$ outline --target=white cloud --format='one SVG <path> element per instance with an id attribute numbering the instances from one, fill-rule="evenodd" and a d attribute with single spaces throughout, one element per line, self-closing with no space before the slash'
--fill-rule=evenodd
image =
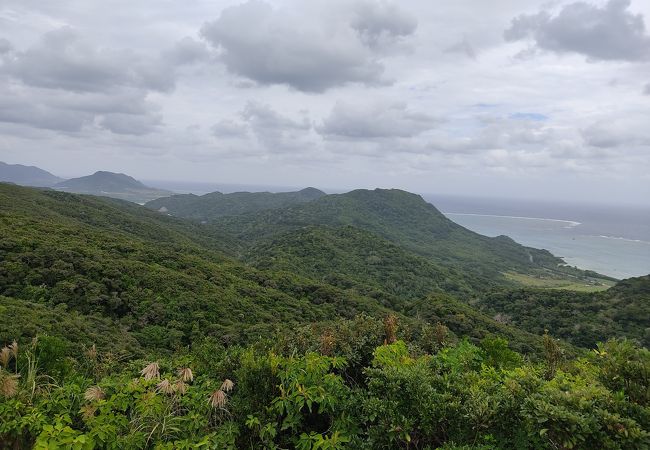
<path id="1" fill-rule="evenodd" d="M 283 84 L 301 91 L 322 92 L 332 87 L 355 83 L 374 85 L 385 82 L 382 77 L 384 68 L 380 56 L 372 49 L 385 46 L 415 31 L 415 22 L 402 12 L 393 4 L 382 2 L 368 2 L 356 3 L 354 8 L 341 16 L 336 16 L 329 21 L 310 12 L 306 3 L 303 8 L 293 5 L 295 9 L 277 8 L 261 0 L 250 0 L 245 3 L 224 9 L 217 20 L 204 24 L 200 34 L 220 52 L 220 58 L 231 73 L 236 74 L 261 84 Z"/>
<path id="2" fill-rule="evenodd" d="M 200 179 L 243 183 L 320 184 L 328 186 L 390 185 L 427 192 L 442 186 L 468 192 L 485 187 L 485 194 L 507 177 L 533 178 L 553 189 L 561 177 L 571 181 L 578 175 L 586 193 L 602 188 L 604 179 L 626 180 L 626 195 L 642 199 L 650 163 L 645 119 L 650 114 L 646 23 L 650 5 L 644 1 L 562 0 L 550 4 L 541 0 L 518 0 L 441 2 L 365 0 L 280 0 L 192 2 L 143 0 L 114 2 L 7 0 L 0 9 L 0 159 L 46 166 L 66 176 L 72 169 L 79 175 L 102 168 L 146 176 Z M 513 58 L 513 54 L 529 49 L 530 58 Z M 523 196 L 528 183 L 520 183 Z"/>
<path id="3" fill-rule="evenodd" d="M 582 54 L 591 59 L 602 60 L 622 60 L 637 61 L 650 59 L 650 36 L 646 32 L 643 16 L 627 11 L 631 4 L 631 0 L 610 0 L 602 7 L 582 1 L 565 5 L 554 15 L 545 10 L 533 15 L 522 15 L 513 19 L 511 26 L 504 34 L 506 39 L 512 41 L 530 38 L 539 48 L 559 53 L 572 52 Z"/>
<path id="4" fill-rule="evenodd" d="M 385 102 L 378 101 L 367 104 L 352 104 L 344 102 L 337 102 L 329 115 L 318 128 L 319 133 L 329 139 L 354 139 L 401 138 L 414 137 L 437 126 L 440 120 L 428 114 L 409 109 L 406 103 L 400 102 Z"/>

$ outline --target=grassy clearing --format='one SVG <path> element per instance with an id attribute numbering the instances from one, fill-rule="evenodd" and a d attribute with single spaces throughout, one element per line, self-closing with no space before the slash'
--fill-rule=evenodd
<path id="1" fill-rule="evenodd" d="M 562 278 L 546 277 L 542 275 L 528 275 L 511 272 L 507 272 L 503 275 L 508 279 L 524 286 L 548 289 L 560 289 L 581 292 L 596 292 L 606 290 L 613 286 L 615 282 L 607 280 L 594 278 L 581 279 L 575 278 Z"/>

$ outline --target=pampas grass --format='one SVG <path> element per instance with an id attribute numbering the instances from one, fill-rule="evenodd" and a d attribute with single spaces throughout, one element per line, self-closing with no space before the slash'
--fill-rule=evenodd
<path id="1" fill-rule="evenodd" d="M 11 374 L 0 374 L 0 393 L 3 397 L 8 398 L 14 397 L 18 391 L 18 381 L 19 375 Z"/>
<path id="2" fill-rule="evenodd" d="M 80 411 L 84 420 L 86 421 L 94 417 L 97 410 L 97 407 L 91 404 L 86 404 L 80 408 Z"/>
<path id="3" fill-rule="evenodd" d="M 187 391 L 188 385 L 184 382 L 181 380 L 177 380 L 175 384 L 174 388 L 179 395 L 184 395 Z"/>
<path id="4" fill-rule="evenodd" d="M 98 355 L 97 351 L 96 346 L 94 343 L 89 350 L 86 351 L 86 355 L 92 360 L 96 360 Z"/>
<path id="5" fill-rule="evenodd" d="M 182 368 L 178 369 L 178 375 L 180 379 L 184 382 L 189 382 L 193 381 L 193 374 L 191 369 L 186 367 L 187 368 Z"/>
<path id="6" fill-rule="evenodd" d="M 224 391 L 225 392 L 229 392 L 233 389 L 234 385 L 234 383 L 229 379 L 225 379 L 222 384 L 220 388 L 220 390 Z"/>
<path id="7" fill-rule="evenodd" d="M 84 398 L 88 401 L 96 401 L 101 400 L 105 398 L 105 394 L 101 387 L 97 386 L 91 386 L 86 390 L 84 394 Z"/>
<path id="8" fill-rule="evenodd" d="M 12 354 L 11 350 L 7 347 L 5 345 L 0 351 L 0 365 L 2 365 L 2 367 L 6 369 L 8 366 Z"/>
<path id="9" fill-rule="evenodd" d="M 153 362 L 148 365 L 140 372 L 142 376 L 143 376 L 145 380 L 150 380 L 155 378 L 159 378 L 159 365 L 157 362 Z"/>
<path id="10" fill-rule="evenodd" d="M 175 389 L 174 385 L 168 380 L 167 379 L 163 379 L 157 386 L 157 391 L 161 392 L 165 394 L 169 395 L 174 393 Z"/>
<path id="11" fill-rule="evenodd" d="M 209 399 L 209 403 L 212 408 L 224 408 L 227 403 L 227 397 L 225 393 L 220 389 L 215 391 L 210 395 Z"/>
<path id="12" fill-rule="evenodd" d="M 94 405 L 83 405 L 80 410 L 81 414 L 81 418 L 82 416 L 85 421 L 92 419 L 97 411 L 97 407 Z"/>
<path id="13" fill-rule="evenodd" d="M 209 403 L 212 408 L 217 408 L 224 409 L 228 401 L 228 397 L 226 393 L 231 391 L 234 387 L 234 383 L 229 379 L 225 379 L 222 383 L 220 388 L 212 393 L 209 397 Z"/>
<path id="14" fill-rule="evenodd" d="M 385 336 L 385 343 L 390 344 L 394 343 L 397 339 L 396 334 L 398 325 L 398 321 L 397 317 L 393 314 L 389 314 L 384 320 Z"/>

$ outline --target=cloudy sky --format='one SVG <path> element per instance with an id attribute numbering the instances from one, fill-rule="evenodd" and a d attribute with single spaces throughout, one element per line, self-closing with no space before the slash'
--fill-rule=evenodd
<path id="1" fill-rule="evenodd" d="M 101 169 L 128 173 L 138 178 L 330 188 L 397 187 L 423 193 L 643 202 L 650 203 L 650 2 L 643 0 L 536 1 L 532 0 L 461 0 L 452 2 L 367 0 L 252 0 L 248 1 L 182 0 L 0 0 L 0 161 L 36 165 L 62 176 L 79 176 Z"/>

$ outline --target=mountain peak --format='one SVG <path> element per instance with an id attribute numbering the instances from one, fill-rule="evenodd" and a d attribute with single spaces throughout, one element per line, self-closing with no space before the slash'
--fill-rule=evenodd
<path id="1" fill-rule="evenodd" d="M 34 166 L 28 166 L 17 164 L 8 164 L 0 161 L 0 181 L 4 182 L 8 182 L 20 185 L 43 187 L 50 187 L 64 180 L 44 170 Z"/>
<path id="2" fill-rule="evenodd" d="M 63 182 L 56 185 L 58 189 L 70 190 L 79 189 L 90 191 L 119 192 L 129 189 L 148 189 L 145 185 L 132 177 L 122 173 L 117 173 L 106 171 L 98 171 L 91 175 L 72 179 Z"/>
<path id="3" fill-rule="evenodd" d="M 131 176 L 121 173 L 117 173 L 106 171 L 98 171 L 90 175 L 71 179 L 57 184 L 53 187 L 58 190 L 85 194 L 105 196 L 119 198 L 139 203 L 143 203 L 149 200 L 169 195 L 171 192 L 150 187 L 145 185 Z"/>
<path id="4" fill-rule="evenodd" d="M 316 199 L 317 198 L 327 195 L 326 193 L 316 188 L 312 187 L 308 187 L 300 190 L 298 193 L 304 196 Z"/>

